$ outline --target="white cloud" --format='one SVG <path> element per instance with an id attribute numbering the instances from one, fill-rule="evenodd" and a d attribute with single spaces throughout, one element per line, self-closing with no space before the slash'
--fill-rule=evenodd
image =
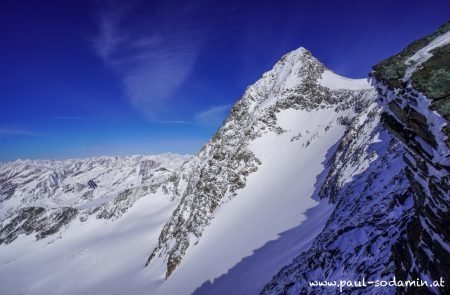
<path id="1" fill-rule="evenodd" d="M 120 19 L 115 18 L 104 13 L 100 17 L 98 24 L 100 33 L 97 37 L 93 42 L 93 45 L 96 52 L 104 61 L 108 61 L 118 46 L 125 40 L 125 36 L 120 36 L 117 31 L 118 23 Z"/>
<path id="2" fill-rule="evenodd" d="M 131 7 L 123 7 L 111 1 L 109 6 L 102 8 L 97 20 L 98 33 L 93 40 L 93 46 L 97 55 L 103 60 L 108 67 L 116 73 L 124 88 L 124 93 L 135 107 L 146 114 L 150 119 L 157 120 L 160 113 L 168 110 L 168 100 L 190 76 L 196 63 L 201 48 L 204 41 L 203 29 L 186 25 L 191 16 L 189 13 L 190 9 L 183 9 L 179 7 L 175 9 L 163 9 L 151 11 L 147 17 L 158 20 L 153 22 L 151 26 L 146 26 L 145 19 L 136 19 L 131 16 L 132 11 Z"/>

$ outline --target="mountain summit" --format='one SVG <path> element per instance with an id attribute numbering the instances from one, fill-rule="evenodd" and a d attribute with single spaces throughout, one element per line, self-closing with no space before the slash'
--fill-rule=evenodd
<path id="1" fill-rule="evenodd" d="M 448 61 L 449 27 L 447 23 L 436 33 L 414 43 L 399 54 L 374 67 L 369 80 L 344 78 L 329 70 L 306 49 L 300 48 L 285 55 L 243 94 L 233 107 L 223 125 L 195 156 L 182 156 L 173 154 L 60 161 L 19 161 L 0 164 L 0 280 L 2 292 L 30 294 L 230 294 L 335 294 L 338 289 L 330 287 L 310 287 L 309 282 L 315 281 L 417 279 L 449 279 L 449 233 L 447 228 L 449 197 L 448 91 L 447 86 L 448 70 L 440 67 Z M 351 290 L 360 294 L 374 294 L 380 290 L 372 286 Z M 405 291 L 387 286 L 382 292 L 389 294 Z M 448 290 L 431 287 L 425 291 L 444 294 Z"/>
<path id="2" fill-rule="evenodd" d="M 338 199 L 337 207 L 324 229 L 318 236 L 309 250 L 302 253 L 289 265 L 283 268 L 264 289 L 262 294 L 298 294 L 302 292 L 313 294 L 335 294 L 335 289 L 325 288 L 311 289 L 307 282 L 340 280 L 344 277 L 349 280 L 391 280 L 395 278 L 400 281 L 433 280 L 449 282 L 450 278 L 450 234 L 448 230 L 450 195 L 449 111 L 450 91 L 449 87 L 450 35 L 450 23 L 446 23 L 434 33 L 413 43 L 398 54 L 376 65 L 370 75 L 372 83 L 377 90 L 380 104 L 382 124 L 378 127 L 380 138 L 367 146 L 375 152 L 375 160 L 336 194 L 326 189 L 322 195 Z M 385 294 L 404 293 L 413 294 L 417 293 L 446 294 L 450 290 L 447 282 L 443 288 L 431 286 L 420 289 L 412 287 L 387 287 L 382 290 L 373 286 L 352 290 L 360 294 L 372 294 L 379 291 Z M 340 165 L 347 162 L 344 157 L 339 161 Z"/>
<path id="3" fill-rule="evenodd" d="M 296 226 L 304 218 L 300 214 L 317 202 L 312 198 L 316 176 L 325 168 L 322 162 L 326 160 L 326 154 L 345 132 L 353 119 L 368 109 L 375 99 L 375 93 L 366 80 L 353 80 L 341 77 L 328 70 L 304 48 L 299 48 L 283 56 L 275 66 L 246 90 L 243 96 L 234 106 L 224 124 L 202 150 L 179 171 L 177 193 L 180 203 L 161 233 L 158 242 L 148 261 L 150 268 L 154 259 L 167 260 L 166 279 L 177 268 L 192 245 L 199 243 L 197 249 L 202 248 L 202 243 L 211 243 L 208 249 L 217 249 L 206 260 L 198 249 L 196 261 L 209 261 L 219 259 L 209 271 L 210 276 L 219 275 L 268 241 L 276 238 L 277 234 Z M 210 241 L 209 235 L 202 238 L 205 229 L 213 228 L 217 225 L 221 228 L 213 231 L 226 235 L 228 243 L 214 233 Z M 245 205 L 232 205 L 251 199 L 254 203 Z M 240 244 L 240 251 L 234 251 L 231 244 Z M 303 171 L 310 171 L 311 175 L 299 177 Z M 216 211 L 228 212 L 217 216 Z M 284 217 L 278 217 L 281 211 Z M 271 219 L 271 225 L 266 224 Z"/>

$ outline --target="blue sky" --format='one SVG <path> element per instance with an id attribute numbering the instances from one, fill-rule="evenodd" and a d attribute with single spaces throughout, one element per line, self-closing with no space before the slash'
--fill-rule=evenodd
<path id="1" fill-rule="evenodd" d="M 0 152 L 0 161 L 22 158 L 44 158 L 55 159 L 104 155 L 148 154 L 165 152 L 194 153 L 205 143 L 220 125 L 230 108 L 242 94 L 246 87 L 254 82 L 285 53 L 301 46 L 307 48 L 329 68 L 342 75 L 355 78 L 366 77 L 372 65 L 396 53 L 411 42 L 431 32 L 450 18 L 450 1 L 319 1 L 105 1 L 38 1 L 6 0 L 0 4 Z"/>

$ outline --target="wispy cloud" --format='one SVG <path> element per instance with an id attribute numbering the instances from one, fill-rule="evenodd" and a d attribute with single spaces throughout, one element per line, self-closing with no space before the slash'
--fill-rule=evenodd
<path id="1" fill-rule="evenodd" d="M 154 121 L 154 123 L 163 124 L 172 124 L 189 125 L 195 125 L 195 122 L 188 121 L 184 120 L 157 120 L 159 121 Z"/>
<path id="2" fill-rule="evenodd" d="M 38 132 L 26 129 L 14 127 L 0 127 L 0 137 L 19 136 L 25 136 L 42 137 L 46 137 L 50 136 L 50 135 L 46 133 Z"/>
<path id="3" fill-rule="evenodd" d="M 119 119 L 119 117 L 115 117 L 111 116 L 112 117 L 92 116 L 80 116 L 64 115 L 60 115 L 58 116 L 54 116 L 53 119 L 58 120 L 78 121 L 83 121 L 96 120 L 94 121 L 101 120 L 110 120 Z"/>
<path id="4" fill-rule="evenodd" d="M 136 15 L 139 6 L 125 6 L 115 1 L 111 1 L 101 8 L 97 18 L 98 33 L 92 41 L 95 52 L 104 62 L 111 69 L 116 73 L 123 85 L 126 96 L 137 109 L 143 112 L 150 118 L 156 120 L 161 112 L 169 110 L 168 101 L 171 97 L 190 76 L 196 63 L 203 44 L 208 35 L 207 31 L 191 20 L 194 16 L 191 12 L 196 8 L 187 2 L 183 4 L 162 4 L 147 13 L 141 11 Z"/>
<path id="5" fill-rule="evenodd" d="M 121 7 L 114 5 L 113 2 L 106 2 L 107 6 L 103 8 L 99 11 L 97 22 L 99 32 L 97 36 L 93 40 L 93 46 L 96 53 L 106 62 L 108 62 L 115 50 L 120 47 L 122 43 L 126 41 L 126 35 L 121 33 L 120 28 L 120 23 L 126 16 L 129 10 L 125 6 Z"/>
<path id="6" fill-rule="evenodd" d="M 225 104 L 227 105 L 213 106 L 203 111 L 199 112 L 194 115 L 192 120 L 162 120 L 154 121 L 154 123 L 163 124 L 171 124 L 188 125 L 192 125 L 202 127 L 220 127 L 223 122 L 226 118 L 231 108 L 231 104 Z"/>
<path id="7" fill-rule="evenodd" d="M 200 125 L 207 126 L 220 126 L 227 115 L 231 107 L 231 105 L 227 104 L 228 105 L 215 106 L 208 109 L 204 111 L 200 112 L 195 115 L 195 122 Z"/>

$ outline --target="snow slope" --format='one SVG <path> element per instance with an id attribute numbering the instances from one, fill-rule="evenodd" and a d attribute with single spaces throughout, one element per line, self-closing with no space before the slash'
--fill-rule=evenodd
<path id="1" fill-rule="evenodd" d="M 164 154 L 155 156 L 103 157 L 81 160 L 49 161 L 21 160 L 0 164 L 1 185 L 3 189 L 0 200 L 0 236 L 3 242 L 0 246 L 0 294 L 141 294 L 151 289 L 163 279 L 158 277 L 162 270 L 150 277 L 148 270 L 144 270 L 145 257 L 156 243 L 159 232 L 177 204 L 170 197 L 170 177 L 181 165 L 192 157 L 172 154 Z M 51 218 L 54 211 L 72 209 L 70 218 Z M 53 233 L 41 234 L 51 228 Z M 36 207 L 40 210 L 29 211 Z M 96 184 L 90 186 L 91 180 Z"/>
<path id="2" fill-rule="evenodd" d="M 445 81 L 448 72 L 441 64 L 447 62 L 450 22 L 433 34 L 410 45 L 406 50 L 374 67 L 370 77 L 379 94 L 363 79 L 349 79 L 331 72 L 305 49 L 300 48 L 285 55 L 255 83 L 247 88 L 241 99 L 236 102 L 224 124 L 194 157 L 168 154 L 155 156 L 103 157 L 81 160 L 53 161 L 18 161 L 0 164 L 0 294 L 281 294 L 337 294 L 337 288 L 310 288 L 308 282 L 316 280 L 385 280 L 448 277 L 450 261 L 448 221 L 449 154 L 448 131 L 448 88 L 428 82 Z M 378 289 L 370 287 L 345 292 L 363 294 L 394 294 L 405 291 L 393 288 Z M 443 291 L 430 287 L 429 292 L 447 294 Z"/>
<path id="3" fill-rule="evenodd" d="M 448 86 L 450 53 L 449 39 L 450 21 L 429 35 L 412 43 L 399 53 L 375 65 L 370 75 L 371 82 L 378 92 L 377 102 L 351 122 L 349 128 L 332 158 L 332 163 L 320 194 L 334 203 L 335 207 L 325 226 L 307 250 L 302 252 L 290 263 L 281 269 L 265 286 L 261 294 L 336 294 L 340 289 L 336 286 L 310 286 L 309 282 L 319 282 L 360 281 L 364 278 L 366 282 L 387 281 L 426 281 L 421 287 L 375 287 L 369 284 L 362 288 L 344 287 L 343 294 L 449 294 L 450 252 L 450 233 L 448 229 L 450 197 L 449 193 L 450 183 L 449 101 L 450 90 Z M 440 280 L 447 283 L 438 288 L 432 283 Z"/>
<path id="4" fill-rule="evenodd" d="M 333 90 L 346 89 L 350 90 L 354 90 L 371 89 L 371 85 L 368 83 L 367 79 L 352 79 L 348 78 L 338 75 L 333 72 L 329 70 L 325 70 L 319 82 L 323 86 Z"/>
<path id="5" fill-rule="evenodd" d="M 358 146 L 358 141 L 348 136 L 351 129 L 361 127 L 367 120 L 376 95 L 365 80 L 352 80 L 337 75 L 328 70 L 303 47 L 287 54 L 255 84 L 249 87 L 233 108 L 227 120 L 208 143 L 192 158 L 178 156 L 161 159 L 128 158 L 120 160 L 96 159 L 78 162 L 38 164 L 10 163 L 1 168 L 3 200 L 0 254 L 0 282 L 8 292 L 30 294 L 62 293 L 67 294 L 93 293 L 98 294 L 192 294 L 257 294 L 280 268 L 288 264 L 301 252 L 307 250 L 326 225 L 336 205 L 320 199 L 322 192 L 330 187 L 344 185 L 368 168 L 369 159 L 365 149 L 355 150 L 360 156 L 355 164 L 350 160 L 339 168 L 333 158 L 344 140 Z M 328 176 L 336 171 L 343 172 L 334 183 Z M 16 272 L 23 274 L 18 277 L 11 277 Z"/>
<path id="6" fill-rule="evenodd" d="M 7 212 L 28 206 L 40 206 L 46 208 L 74 207 L 79 208 L 94 208 L 111 200 L 124 190 L 145 185 L 156 185 L 164 181 L 168 174 L 179 167 L 192 156 L 183 156 L 169 153 L 155 156 L 101 157 L 80 160 L 74 159 L 62 161 L 30 160 L 19 160 L 11 162 L 0 163 L 1 196 L 0 201 L 0 218 Z M 95 188 L 88 185 L 91 180 Z"/>
<path id="7" fill-rule="evenodd" d="M 225 273 L 244 258 L 252 255 L 253 251 L 260 248 L 269 241 L 278 239 L 279 234 L 302 224 L 306 218 L 305 214 L 308 209 L 319 206 L 319 201 L 312 198 L 315 190 L 316 178 L 324 168 L 325 157 L 328 150 L 338 141 L 345 131 L 344 126 L 335 123 L 340 114 L 331 109 L 315 111 L 286 110 L 276 115 L 279 126 L 289 131 L 280 135 L 273 133 L 258 138 L 250 144 L 250 148 L 263 163 L 258 170 L 248 178 L 246 185 L 235 198 L 224 204 L 215 212 L 213 220 L 204 232 L 198 244 L 187 251 L 186 258 L 180 266 L 162 287 L 161 294 L 187 294 L 194 290 L 207 280 L 212 281 Z M 288 256 L 278 261 L 277 265 L 271 265 L 266 268 L 254 267 L 260 271 L 246 277 L 247 281 L 240 284 L 237 291 L 232 284 L 223 289 L 224 294 L 232 289 L 234 294 L 256 294 L 274 274 L 274 270 L 288 263 L 294 256 Z M 321 214 L 324 222 L 328 217 L 325 212 L 331 213 L 329 205 L 325 202 L 317 214 Z M 305 229 L 306 235 L 301 240 L 311 241 L 311 234 L 317 233 L 313 228 Z M 305 134 L 305 139 L 290 141 L 299 133 Z M 305 143 L 309 140 L 308 133 L 316 137 L 307 147 Z M 333 126 L 325 132 L 327 125 Z M 278 254 L 285 251 L 280 247 Z"/>
<path id="8" fill-rule="evenodd" d="M 201 195 L 205 193 L 196 186 L 204 177 L 227 188 L 227 170 L 216 169 L 212 175 L 208 176 L 205 168 L 196 168 L 203 173 L 195 178 L 192 190 L 197 190 L 195 194 L 187 188 L 178 208 L 160 236 L 160 243 L 150 258 L 149 268 L 154 261 L 168 261 L 167 281 L 155 290 L 156 294 L 189 294 L 195 291 L 204 294 L 230 293 L 235 294 L 254 294 L 259 292 L 278 269 L 292 261 L 298 252 L 307 248 L 323 226 L 331 213 L 333 206 L 324 201 L 319 201 L 318 195 L 321 185 L 323 171 L 328 169 L 327 159 L 346 132 L 349 122 L 374 101 L 375 94 L 366 81 L 348 79 L 347 84 L 351 86 L 352 90 L 335 87 L 329 88 L 323 85 L 323 75 L 329 71 L 306 50 L 301 48 L 286 55 L 256 83 L 248 88 L 242 99 L 237 103 L 226 123 L 196 157 L 209 166 L 224 167 L 232 162 L 237 142 L 246 151 L 257 164 L 246 176 L 240 189 L 232 193 L 226 189 L 222 191 L 223 195 L 215 194 L 219 204 L 211 208 Z M 245 275 L 245 280 L 226 280 L 227 273 L 246 258 L 252 261 L 252 269 L 242 269 L 237 272 Z M 261 257 L 258 261 L 252 260 L 252 256 L 270 242 L 272 257 Z M 303 234 L 301 239 L 293 235 L 282 239 L 281 243 L 276 242 L 282 234 L 292 229 Z M 220 277 L 222 283 L 219 290 L 214 284 L 214 280 Z M 307 211 L 312 211 L 316 214 L 306 221 Z M 241 161 L 234 166 L 246 167 L 249 163 Z M 178 230 L 186 225 L 183 236 Z M 202 215 L 192 211 L 196 207 Z M 290 244 L 289 251 L 285 251 L 286 244 Z M 191 219 L 205 221 L 192 223 Z M 315 216 L 322 216 L 318 221 Z"/>
<path id="9" fill-rule="evenodd" d="M 162 281 L 163 277 L 149 275 L 148 269 L 144 269 L 145 258 L 151 248 L 155 246 L 159 232 L 174 208 L 175 203 L 170 201 L 162 192 L 141 198 L 136 203 L 123 217 L 113 222 L 95 219 L 90 219 L 84 222 L 74 221 L 60 236 L 35 241 L 33 236 L 23 236 L 9 246 L 0 246 L 0 277 L 2 294 L 142 294 L 146 294 Z"/>

